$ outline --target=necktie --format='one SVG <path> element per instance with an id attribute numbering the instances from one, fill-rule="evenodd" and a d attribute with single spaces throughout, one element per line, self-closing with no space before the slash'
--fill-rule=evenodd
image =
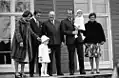
<path id="1" fill-rule="evenodd" d="M 51 22 L 54 26 L 54 20 L 53 20 Z"/>
<path id="2" fill-rule="evenodd" d="M 39 21 L 36 21 L 37 26 L 39 27 Z"/>

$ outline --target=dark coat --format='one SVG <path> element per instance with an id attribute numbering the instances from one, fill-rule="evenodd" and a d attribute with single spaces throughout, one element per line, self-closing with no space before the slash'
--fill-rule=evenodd
<path id="1" fill-rule="evenodd" d="M 37 37 L 41 37 L 42 35 L 42 22 L 39 21 L 39 25 L 38 27 L 34 19 L 32 18 L 30 21 L 31 31 L 32 29 L 32 36 L 31 34 L 32 41 L 34 45 L 39 45 L 40 43 L 37 39 Z"/>
<path id="2" fill-rule="evenodd" d="M 100 23 L 96 22 L 97 21 L 91 22 L 89 20 L 89 22 L 85 24 L 86 32 L 85 30 L 84 34 L 86 37 L 84 41 L 86 43 L 101 43 L 103 40 L 105 42 L 106 41 L 103 29 Z"/>
<path id="3" fill-rule="evenodd" d="M 49 37 L 50 38 L 49 45 L 60 45 L 63 40 L 64 39 L 62 34 L 61 33 L 60 22 L 56 20 L 55 19 L 55 24 L 52 24 L 50 20 L 45 21 L 43 24 L 43 28 L 42 26 L 43 30 L 43 34 Z"/>
<path id="4" fill-rule="evenodd" d="M 12 50 L 11 54 L 12 58 L 18 61 L 23 61 L 24 60 L 26 56 L 26 52 L 28 52 L 29 58 L 29 62 L 32 58 L 32 51 L 31 42 L 31 38 L 30 33 L 31 35 L 30 30 L 30 24 L 31 23 L 27 22 L 21 18 L 19 21 L 18 20 L 16 24 L 15 27 L 16 25 L 14 35 L 12 43 Z M 24 46 L 22 47 L 20 47 L 20 41 L 21 43 L 22 41 Z"/>
<path id="5" fill-rule="evenodd" d="M 74 31 L 75 31 L 75 29 L 73 21 L 72 22 L 67 19 L 69 18 L 67 18 L 61 21 L 61 28 L 64 35 L 66 35 L 66 43 L 67 45 L 74 44 L 76 43 L 74 42 L 81 43 L 82 39 L 80 32 L 81 32 L 79 29 L 78 34 L 78 38 L 75 38 L 75 35 L 71 33 Z M 77 41 L 76 42 L 76 40 L 77 40 Z"/>

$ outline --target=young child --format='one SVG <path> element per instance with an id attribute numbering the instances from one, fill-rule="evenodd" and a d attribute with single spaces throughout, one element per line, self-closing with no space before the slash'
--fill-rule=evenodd
<path id="1" fill-rule="evenodd" d="M 41 71 L 41 76 L 49 76 L 47 73 L 47 66 L 49 62 L 50 64 L 50 56 L 49 58 L 50 49 L 48 48 L 49 38 L 47 36 L 43 35 L 41 38 L 41 42 L 42 42 L 40 46 L 39 47 L 39 54 L 38 52 L 39 61 L 38 62 L 42 64 Z"/>
<path id="2" fill-rule="evenodd" d="M 76 15 L 74 22 L 75 27 L 76 31 L 81 30 L 85 31 L 84 20 L 83 14 L 82 10 L 78 9 L 80 10 L 77 10 Z M 85 37 L 84 37 L 82 33 L 81 34 L 83 41 Z M 79 36 L 75 35 L 75 39 L 76 38 Z"/>

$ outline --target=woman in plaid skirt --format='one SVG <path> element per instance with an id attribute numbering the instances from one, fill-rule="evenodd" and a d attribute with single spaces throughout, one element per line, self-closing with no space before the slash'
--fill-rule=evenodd
<path id="1" fill-rule="evenodd" d="M 94 68 L 93 63 L 94 63 L 94 59 L 95 57 L 96 67 L 96 73 L 100 73 L 99 70 L 99 59 L 101 55 L 100 50 L 101 52 L 100 45 L 104 44 L 105 40 L 106 42 L 104 32 L 102 27 L 101 24 L 96 21 L 96 14 L 95 13 L 91 13 L 89 16 L 89 19 L 88 23 L 85 24 L 86 31 L 84 33 L 85 37 L 86 37 L 84 41 L 85 45 L 86 45 L 85 54 L 86 57 L 89 57 L 89 59 L 91 67 L 91 71 L 92 75 L 94 72 Z"/>

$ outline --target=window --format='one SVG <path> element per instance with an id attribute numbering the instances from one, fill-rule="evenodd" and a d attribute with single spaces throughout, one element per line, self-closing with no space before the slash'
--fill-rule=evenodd
<path id="1" fill-rule="evenodd" d="M 15 3 L 15 12 L 22 12 L 26 10 L 30 10 L 30 0 L 16 0 Z"/>
<path id="2" fill-rule="evenodd" d="M 13 63 L 11 61 L 10 55 L 11 49 L 10 50 L 11 41 L 12 37 L 13 39 L 13 35 L 15 27 L 15 20 L 18 20 L 22 13 L 26 10 L 30 10 L 32 13 L 34 8 L 33 5 L 34 4 L 33 1 L 35 0 L 0 0 L 0 60 L 1 58 L 0 64 L 9 64 Z"/>
<path id="3" fill-rule="evenodd" d="M 10 12 L 10 0 L 0 0 L 0 12 Z"/>
<path id="4" fill-rule="evenodd" d="M 76 10 L 81 9 L 83 11 L 85 20 L 85 24 L 89 19 L 88 20 L 88 16 L 91 12 L 95 12 L 97 15 L 97 19 L 96 19 L 100 24 L 101 22 L 102 27 L 103 27 L 106 38 L 106 42 L 102 47 L 102 55 L 100 60 L 102 61 L 100 63 L 104 65 L 108 64 L 106 65 L 109 65 L 106 67 L 113 67 L 112 58 L 112 46 L 111 33 L 111 29 L 110 16 L 109 1 L 110 0 L 74 0 L 74 10 L 76 13 Z M 85 62 L 88 62 L 89 61 L 88 58 L 85 58 Z"/>

